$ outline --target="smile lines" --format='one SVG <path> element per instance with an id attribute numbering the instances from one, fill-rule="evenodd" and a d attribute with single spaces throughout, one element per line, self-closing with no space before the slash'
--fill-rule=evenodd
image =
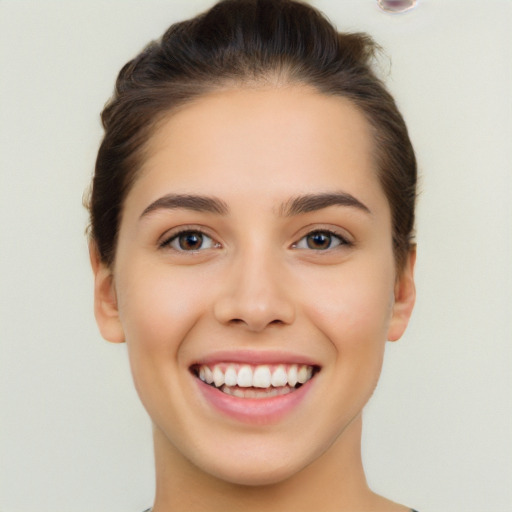
<path id="1" fill-rule="evenodd" d="M 215 387 L 228 394 L 240 397 L 249 398 L 270 397 L 289 393 L 312 378 L 315 372 L 315 367 L 308 365 L 289 364 L 267 365 L 257 365 L 220 363 L 213 365 L 199 365 L 194 367 L 193 371 L 200 380 Z"/>

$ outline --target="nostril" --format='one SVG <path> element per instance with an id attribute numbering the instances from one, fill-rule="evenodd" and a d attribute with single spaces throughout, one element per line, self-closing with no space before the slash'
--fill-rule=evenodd
<path id="1" fill-rule="evenodd" d="M 236 325 L 249 325 L 248 322 L 247 322 L 242 319 L 238 318 L 230 319 L 230 323 Z M 267 323 L 266 325 L 285 325 L 285 322 L 279 319 L 275 319 Z"/>
<path id="2" fill-rule="evenodd" d="M 213 306 L 213 313 L 217 321 L 224 325 L 244 327 L 252 331 L 261 331 L 270 325 L 274 326 L 293 323 L 295 316 L 294 303 L 289 294 L 273 288 L 264 290 L 251 283 L 223 291 L 217 298 Z"/>

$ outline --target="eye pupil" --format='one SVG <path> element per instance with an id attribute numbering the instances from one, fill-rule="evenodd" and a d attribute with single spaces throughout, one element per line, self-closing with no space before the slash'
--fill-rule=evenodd
<path id="1" fill-rule="evenodd" d="M 314 249 L 326 249 L 330 247 L 331 241 L 331 237 L 328 233 L 320 232 L 316 232 L 311 234 L 307 238 L 307 244 L 309 248 Z"/>
<path id="2" fill-rule="evenodd" d="M 195 232 L 191 232 L 187 233 L 184 233 L 179 236 L 179 245 L 181 249 L 186 250 L 196 250 L 200 249 L 203 242 L 203 238 L 202 234 Z"/>

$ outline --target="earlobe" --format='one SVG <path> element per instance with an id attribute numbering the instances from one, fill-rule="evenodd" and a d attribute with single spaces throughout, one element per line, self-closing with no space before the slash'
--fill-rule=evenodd
<path id="1" fill-rule="evenodd" d="M 115 343 L 121 343 L 125 341 L 124 336 L 124 332 L 120 321 L 114 279 L 111 269 L 101 261 L 97 247 L 92 240 L 89 244 L 89 253 L 91 265 L 94 276 L 94 310 L 96 321 L 102 336 L 108 341 Z"/>
<path id="2" fill-rule="evenodd" d="M 416 247 L 412 247 L 407 257 L 407 261 L 395 285 L 394 294 L 394 300 L 393 311 L 388 333 L 388 341 L 397 341 L 404 333 L 410 319 L 415 302 L 416 295 L 414 277 L 414 269 L 416 258 Z"/>

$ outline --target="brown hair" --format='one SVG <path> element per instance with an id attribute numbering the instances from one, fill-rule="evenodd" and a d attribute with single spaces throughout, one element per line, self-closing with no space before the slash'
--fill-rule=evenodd
<path id="1" fill-rule="evenodd" d="M 310 6 L 291 0 L 223 0 L 196 18 L 172 25 L 159 41 L 150 43 L 140 54 L 124 66 L 118 76 L 114 94 L 101 114 L 105 134 L 98 152 L 90 199 L 91 236 L 97 246 L 101 260 L 109 266 L 114 263 L 117 238 L 124 201 L 144 160 L 145 147 L 160 119 L 174 109 L 200 96 L 221 88 L 273 82 L 310 85 L 321 93 L 348 98 L 366 117 L 373 129 L 378 176 L 391 208 L 394 250 L 397 268 L 401 270 L 411 246 L 416 192 L 416 160 L 404 121 L 392 97 L 370 67 L 378 47 L 366 34 L 339 33 L 321 13 Z"/>

